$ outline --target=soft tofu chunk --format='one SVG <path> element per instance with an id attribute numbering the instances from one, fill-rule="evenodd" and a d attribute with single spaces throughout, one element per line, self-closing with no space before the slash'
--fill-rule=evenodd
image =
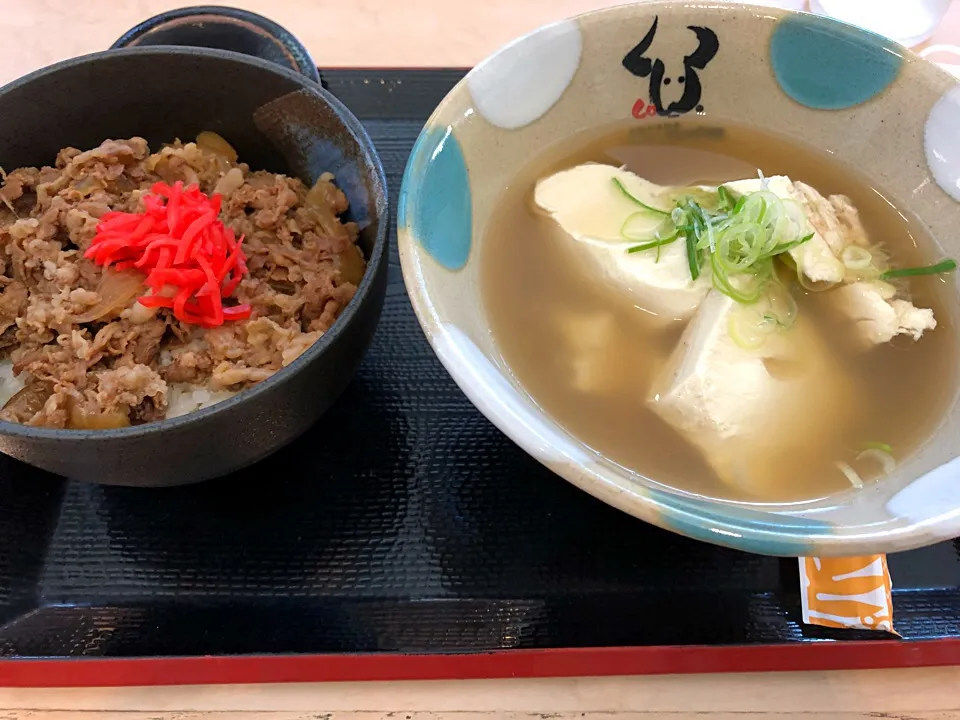
<path id="1" fill-rule="evenodd" d="M 645 335 L 633 333 L 630 327 L 618 327 L 616 316 L 604 310 L 558 310 L 553 319 L 553 325 L 557 329 L 562 350 L 556 354 L 556 362 L 562 363 L 571 388 L 584 396 L 618 398 L 625 396 L 636 397 L 646 391 L 653 376 L 664 364 L 663 357 L 651 349 L 651 338 Z"/>
<path id="2" fill-rule="evenodd" d="M 743 306 L 715 290 L 707 295 L 660 375 L 652 385 L 647 401 L 657 414 L 696 446 L 721 479 L 748 495 L 762 495 L 777 482 L 776 464 L 800 460 L 806 448 L 840 432 L 852 406 L 852 385 L 809 321 L 800 315 L 791 329 L 775 333 L 757 350 L 746 350 L 737 345 L 729 334 L 731 316 Z"/>
<path id="3" fill-rule="evenodd" d="M 679 241 L 663 246 L 658 256 L 656 250 L 627 254 L 626 248 L 636 243 L 624 240 L 621 231 L 626 220 L 640 211 L 640 207 L 617 189 L 613 181 L 617 179 L 636 197 L 653 207 L 670 207 L 672 203 L 661 201 L 660 196 L 664 189 L 626 170 L 602 164 L 587 163 L 557 173 L 539 181 L 535 190 L 535 203 L 556 221 L 566 236 L 574 240 L 579 255 L 601 272 L 611 286 L 629 294 L 639 307 L 666 320 L 685 319 L 692 315 L 711 286 L 708 278 L 691 279 L 685 243 Z M 662 221 L 661 217 L 649 214 L 649 236 L 653 236 Z"/>
<path id="4" fill-rule="evenodd" d="M 845 271 L 842 263 L 838 258 L 844 246 L 842 238 L 836 235 L 840 231 L 832 205 L 809 186 L 793 182 L 787 176 L 774 176 L 766 178 L 767 190 L 782 199 L 798 201 L 814 231 L 813 237 L 805 243 L 789 251 L 799 270 L 812 281 L 838 283 L 843 280 Z M 759 178 L 724 183 L 736 196 L 762 190 L 763 181 Z M 825 214 L 830 218 L 829 222 L 814 223 L 813 217 Z M 810 189 L 822 203 L 817 202 L 809 193 Z M 834 252 L 834 243 L 841 249 Z"/>
<path id="5" fill-rule="evenodd" d="M 760 427 L 758 421 L 769 413 L 768 407 L 776 404 L 777 383 L 765 369 L 763 354 L 742 351 L 728 333 L 730 314 L 736 307 L 735 301 L 721 293 L 714 291 L 708 295 L 684 333 L 668 364 L 666 371 L 653 386 L 650 398 L 658 413 L 679 429 L 693 433 L 709 433 L 718 439 L 728 439 Z"/>
<path id="6" fill-rule="evenodd" d="M 617 388 L 618 373 L 612 371 L 619 360 L 616 345 L 615 320 L 609 313 L 589 312 L 569 313 L 563 312 L 555 320 L 566 346 L 563 355 L 570 368 L 571 384 L 576 390 L 588 394 L 603 394 Z"/>
<path id="7" fill-rule="evenodd" d="M 830 291 L 837 308 L 853 321 L 857 339 L 864 347 L 885 343 L 898 335 L 908 335 L 917 341 L 925 331 L 935 329 L 937 324 L 932 310 L 915 307 L 912 303 L 895 297 L 896 289 L 886 282 L 858 281 Z"/>

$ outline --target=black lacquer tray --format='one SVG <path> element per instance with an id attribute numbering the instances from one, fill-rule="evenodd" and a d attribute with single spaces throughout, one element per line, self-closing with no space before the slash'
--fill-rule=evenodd
<path id="1" fill-rule="evenodd" d="M 903 641 L 879 633 L 830 631 L 801 624 L 797 561 L 748 555 L 675 536 L 607 507 L 553 475 L 523 453 L 473 408 L 436 360 L 418 325 L 404 290 L 394 242 L 387 301 L 375 341 L 354 383 L 333 409 L 300 441 L 244 472 L 206 484 L 166 490 L 138 490 L 67 482 L 0 458 L 0 685 L 61 685 L 598 674 L 960 664 L 960 545 L 955 541 L 889 558 L 894 582 L 895 625 Z M 382 156 L 395 202 L 406 158 L 425 119 L 464 71 L 339 70 L 323 72 L 325 84 L 361 118 Z"/>

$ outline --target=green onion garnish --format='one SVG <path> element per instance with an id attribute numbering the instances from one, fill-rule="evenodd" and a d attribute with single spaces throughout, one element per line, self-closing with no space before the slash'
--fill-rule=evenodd
<path id="1" fill-rule="evenodd" d="M 735 202 L 732 195 L 728 189 L 724 186 L 718 187 L 719 202 L 718 206 L 721 211 L 728 211 L 734 208 Z"/>
<path id="2" fill-rule="evenodd" d="M 696 244 L 696 237 L 693 228 L 688 226 L 684 230 L 689 267 L 692 279 L 695 280 L 700 276 L 700 266 Z"/>
<path id="3" fill-rule="evenodd" d="M 614 185 L 619 189 L 622 194 L 635 203 L 646 210 L 661 215 L 667 216 L 671 213 L 667 211 L 658 209 L 650 206 L 643 202 L 628 191 L 621 181 L 617 178 L 613 178 Z"/>
<path id="4" fill-rule="evenodd" d="M 800 206 L 792 200 L 784 200 L 768 190 L 761 190 L 735 198 L 727 187 L 721 186 L 709 194 L 701 188 L 688 188 L 676 194 L 675 207 L 669 214 L 646 205 L 631 195 L 617 178 L 613 180 L 618 189 L 646 210 L 665 216 L 656 231 L 647 236 L 649 241 L 629 246 L 626 251 L 632 253 L 656 249 L 659 257 L 660 248 L 682 236 L 685 240 L 690 276 L 694 281 L 699 277 L 705 264 L 710 265 L 713 287 L 742 304 L 755 304 L 763 295 L 768 284 L 775 279 L 773 259 L 809 241 L 814 235 Z M 631 223 L 630 218 L 624 225 L 623 238 L 635 242 L 643 238 L 625 231 Z M 634 217 L 643 218 L 638 212 Z"/>
<path id="5" fill-rule="evenodd" d="M 809 233 L 809 234 L 798 240 L 777 246 L 778 254 L 788 251 L 805 243 L 814 237 L 814 233 Z"/>
<path id="6" fill-rule="evenodd" d="M 627 252 L 632 254 L 638 252 L 660 247 L 671 243 L 677 240 L 679 236 L 679 232 L 677 232 L 666 238 L 660 239 L 627 248 Z"/>
<path id="7" fill-rule="evenodd" d="M 880 275 L 881 280 L 886 280 L 903 277 L 918 276 L 948 273 L 956 270 L 958 266 L 956 261 L 948 258 L 936 264 L 928 266 L 896 269 L 888 270 Z"/>
<path id="8" fill-rule="evenodd" d="M 888 475 L 896 469 L 896 460 L 893 455 L 891 446 L 883 443 L 867 443 L 867 448 L 856 455 L 856 460 L 861 460 L 872 459 L 881 465 L 884 475 Z"/>

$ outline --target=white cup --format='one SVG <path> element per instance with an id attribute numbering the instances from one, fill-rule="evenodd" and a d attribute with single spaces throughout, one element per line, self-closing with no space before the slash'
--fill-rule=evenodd
<path id="1" fill-rule="evenodd" d="M 918 52 L 919 56 L 936 63 L 941 67 L 960 79 L 960 46 L 949 44 L 936 44 L 926 47 Z M 944 57 L 951 57 L 952 62 L 947 62 L 942 59 Z"/>
<path id="2" fill-rule="evenodd" d="M 930 38 L 950 7 L 952 0 L 810 0 L 810 10 L 860 27 L 885 36 L 906 46 L 914 46 Z"/>

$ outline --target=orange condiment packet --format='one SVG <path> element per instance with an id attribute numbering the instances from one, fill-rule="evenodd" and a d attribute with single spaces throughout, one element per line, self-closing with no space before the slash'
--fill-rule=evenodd
<path id="1" fill-rule="evenodd" d="M 799 562 L 801 586 L 802 616 L 805 623 L 828 627 L 882 630 L 896 634 L 893 628 L 892 585 L 885 554 L 844 558 L 832 558 L 800 557 Z"/>

